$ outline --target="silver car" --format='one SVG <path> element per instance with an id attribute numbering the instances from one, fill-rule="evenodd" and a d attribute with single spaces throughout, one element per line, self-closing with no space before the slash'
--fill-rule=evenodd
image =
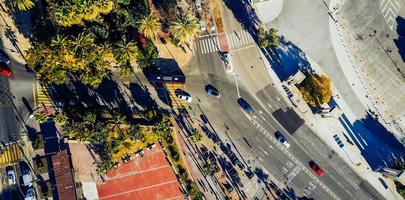
<path id="1" fill-rule="evenodd" d="M 7 174 L 8 184 L 11 185 L 17 184 L 16 183 L 16 179 L 14 169 L 11 167 L 7 167 Z"/>

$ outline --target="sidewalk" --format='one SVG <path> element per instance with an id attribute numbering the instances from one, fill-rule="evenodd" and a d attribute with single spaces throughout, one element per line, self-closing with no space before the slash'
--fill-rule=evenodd
<path id="1" fill-rule="evenodd" d="M 351 81 L 351 86 L 360 100 L 365 107 L 376 114 L 375 114 L 380 122 L 396 136 L 399 141 L 405 140 L 405 133 L 400 128 L 395 126 L 394 114 L 390 112 L 392 108 L 389 108 L 383 101 L 382 94 L 376 94 L 376 85 L 378 82 L 373 81 L 368 75 L 367 69 L 365 61 L 361 57 L 359 53 L 359 46 L 354 41 L 356 40 L 350 31 L 345 28 L 343 23 L 344 19 L 339 10 L 347 0 L 331 0 L 328 8 L 334 12 L 330 14 L 336 19 L 336 21 L 330 18 L 329 21 L 332 43 L 341 67 L 347 79 Z"/>
<path id="2" fill-rule="evenodd" d="M 20 63 L 26 64 L 25 60 L 23 56 L 27 50 L 31 48 L 31 45 L 28 38 L 24 37 L 17 27 L 15 23 L 20 23 L 30 15 L 22 12 L 18 13 L 12 13 L 5 4 L 4 0 L 0 1 L 0 2 L 0 15 L 1 17 L 0 24 L 2 28 L 1 32 L 2 48 L 11 58 Z M 11 17 L 9 13 L 14 14 L 21 20 L 19 22 L 15 22 L 13 18 Z"/>

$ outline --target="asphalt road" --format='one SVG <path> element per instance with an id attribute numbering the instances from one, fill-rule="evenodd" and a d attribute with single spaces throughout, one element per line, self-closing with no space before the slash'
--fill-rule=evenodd
<path id="1" fill-rule="evenodd" d="M 284 182 L 297 197 L 308 197 L 316 199 L 377 199 L 384 198 L 371 195 L 372 190 L 368 190 L 367 183 L 358 176 L 327 146 L 319 140 L 306 124 L 302 126 L 291 136 L 287 132 L 273 116 L 273 112 L 281 108 L 286 109 L 288 104 L 278 97 L 278 91 L 273 87 L 257 51 L 257 47 L 250 47 L 231 52 L 231 57 L 235 74 L 225 72 L 224 67 L 217 53 L 201 54 L 197 48 L 194 58 L 189 65 L 183 70 L 187 78 L 187 89 L 195 99 L 191 106 L 196 117 L 200 114 L 196 104 L 198 102 L 201 109 L 206 115 L 217 132 L 222 136 L 226 131 L 238 148 L 245 160 L 253 166 L 260 166 L 273 175 L 280 182 Z M 227 33 L 241 30 L 239 24 L 235 22 L 228 10 L 224 17 Z M 241 110 L 236 101 L 239 96 L 245 98 L 256 111 L 252 114 L 248 114 Z M 207 95 L 204 90 L 205 84 L 213 84 L 221 93 L 221 99 L 216 99 Z M 280 130 L 292 146 L 287 149 L 281 146 L 273 137 L 276 130 Z M 319 177 L 310 169 L 308 163 L 313 159 L 325 172 L 325 176 Z M 244 140 L 248 141 L 249 145 Z"/>
<path id="2" fill-rule="evenodd" d="M 25 120 L 29 114 L 26 104 L 28 103 L 32 109 L 33 105 L 33 85 L 35 81 L 34 75 L 30 72 L 28 72 L 23 64 L 13 59 L 13 56 L 17 56 L 17 54 L 13 53 L 6 49 L 5 51 L 9 56 L 11 60 L 11 68 L 13 75 L 8 78 L 2 75 L 0 77 L 0 140 L 6 143 L 10 141 L 16 141 L 20 139 L 20 135 L 22 128 L 23 120 Z"/>

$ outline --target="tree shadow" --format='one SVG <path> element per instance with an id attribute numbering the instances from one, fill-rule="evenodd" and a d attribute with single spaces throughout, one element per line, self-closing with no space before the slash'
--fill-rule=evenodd
<path id="1" fill-rule="evenodd" d="M 150 93 L 141 86 L 139 84 L 133 83 L 129 83 L 131 84 L 127 87 L 130 91 L 132 98 L 136 101 L 134 102 L 144 108 L 149 109 L 153 109 L 158 107 L 158 106 L 155 100 L 152 98 Z"/>
<path id="2" fill-rule="evenodd" d="M 256 25 L 260 25 L 260 21 L 249 1 L 250 0 L 224 0 L 225 4 L 232 12 L 236 20 L 242 24 L 242 26 L 250 32 L 251 29 L 255 29 Z M 256 31 L 252 31 L 251 33 L 253 33 Z"/>
<path id="3" fill-rule="evenodd" d="M 284 37 L 281 37 L 281 42 L 279 46 L 270 48 L 263 50 L 264 54 L 269 61 L 273 69 L 281 81 L 285 81 L 291 76 L 298 72 L 298 70 L 311 74 L 313 70 L 311 66 L 306 57 L 305 53 L 298 47 L 292 43 L 288 41 L 286 41 Z"/>
<path id="4" fill-rule="evenodd" d="M 339 119 L 339 120 L 349 134 L 349 135 L 359 149 L 360 149 L 361 153 L 368 163 L 373 170 L 377 170 L 382 167 L 390 167 L 394 164 L 396 159 L 405 159 L 405 148 L 390 131 L 389 131 L 376 119 L 370 114 L 367 114 L 363 119 L 357 120 L 352 124 L 344 114 Z"/>
<path id="5" fill-rule="evenodd" d="M 398 39 L 394 39 L 394 43 L 395 43 L 398 49 L 398 53 L 399 53 L 403 61 L 405 62 L 405 20 L 403 17 L 399 16 L 396 18 L 397 26 Z"/>
<path id="6" fill-rule="evenodd" d="M 35 8 L 25 11 L 20 10 L 13 5 L 12 1 L 6 1 L 5 3 L 7 7 L 7 9 L 2 6 L 1 5 L 2 10 L 8 14 L 14 21 L 14 23 L 16 27 L 23 36 L 27 38 L 31 36 L 32 30 L 31 16 L 39 10 L 37 5 Z"/>

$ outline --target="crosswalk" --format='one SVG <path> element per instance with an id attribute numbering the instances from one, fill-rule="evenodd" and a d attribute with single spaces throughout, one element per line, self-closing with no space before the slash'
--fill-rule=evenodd
<path id="1" fill-rule="evenodd" d="M 19 162 L 22 158 L 23 153 L 18 145 L 18 143 L 10 143 L 12 144 L 8 144 L 1 149 L 0 154 L 0 165 L 1 167 L 13 164 Z"/>
<path id="2" fill-rule="evenodd" d="M 176 96 L 175 91 L 176 89 L 180 89 L 184 91 L 186 90 L 185 84 L 183 83 L 165 83 L 167 89 L 170 95 L 170 96 L 172 103 L 172 108 L 176 110 L 183 109 L 187 108 L 188 106 L 186 102 L 178 99 Z"/>
<path id="3" fill-rule="evenodd" d="M 243 30 L 240 31 L 236 31 L 232 33 L 228 33 L 226 36 L 230 50 L 236 50 L 237 48 L 244 47 L 255 42 L 249 33 Z M 194 46 L 198 51 L 202 54 L 206 54 L 216 52 L 218 52 L 220 48 L 219 43 L 219 39 L 217 35 L 213 35 L 209 36 L 205 36 L 196 41 L 196 43 Z"/>
<path id="4" fill-rule="evenodd" d="M 398 0 L 381 0 L 380 3 L 380 8 L 381 12 L 387 23 L 390 29 L 393 30 L 396 22 L 395 21 L 400 9 L 400 4 Z"/>
<path id="5" fill-rule="evenodd" d="M 34 108 L 36 108 L 40 106 L 45 105 L 46 107 L 50 107 L 53 106 L 51 99 L 50 100 L 47 94 L 49 93 L 46 91 L 44 91 L 44 87 L 43 87 L 37 82 L 33 84 L 33 88 L 34 92 L 33 91 L 34 97 Z"/>

